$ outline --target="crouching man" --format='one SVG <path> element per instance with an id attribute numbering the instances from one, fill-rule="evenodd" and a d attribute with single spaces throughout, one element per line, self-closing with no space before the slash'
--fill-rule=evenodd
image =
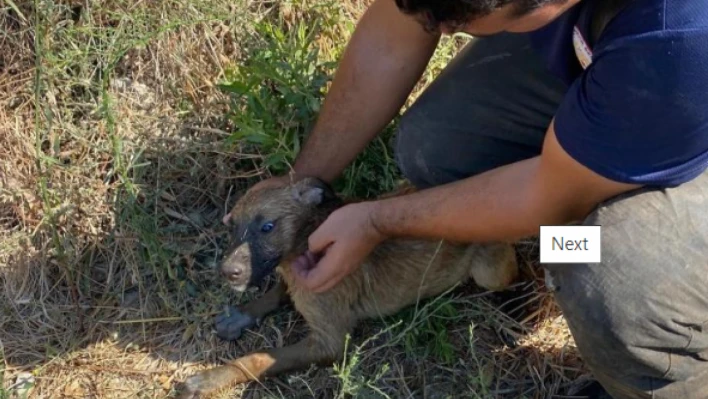
<path id="1" fill-rule="evenodd" d="M 317 292 L 326 291 L 351 272 L 376 244 L 390 237 L 409 236 L 476 242 L 517 239 L 539 233 L 539 225 L 602 225 L 602 263 L 546 265 L 559 303 L 583 357 L 601 385 L 613 398 L 707 398 L 708 388 L 708 2 L 700 0 L 375 0 L 359 23 L 345 53 L 318 120 L 294 166 L 295 177 L 313 176 L 333 181 L 398 112 L 427 65 L 441 34 L 465 31 L 475 37 L 403 116 L 397 136 L 396 159 L 404 175 L 422 190 L 414 194 L 348 206 L 336 212 L 310 237 L 310 250 L 324 257 L 298 277 L 301 284 Z M 286 176 L 264 181 L 257 188 L 289 180 Z"/>

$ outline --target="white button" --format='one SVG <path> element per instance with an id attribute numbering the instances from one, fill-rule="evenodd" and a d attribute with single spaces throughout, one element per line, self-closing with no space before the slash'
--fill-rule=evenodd
<path id="1" fill-rule="evenodd" d="M 540 226 L 540 263 L 601 263 L 601 226 Z"/>

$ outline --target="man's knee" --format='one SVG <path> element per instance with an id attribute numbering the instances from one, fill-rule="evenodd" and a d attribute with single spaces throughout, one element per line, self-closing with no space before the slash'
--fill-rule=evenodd
<path id="1" fill-rule="evenodd" d="M 708 369 L 708 265 L 705 260 L 708 247 L 708 174 L 682 187 L 663 191 L 645 190 L 627 194 L 606 202 L 587 218 L 583 224 L 602 226 L 602 264 L 546 265 L 549 284 L 566 318 L 583 357 L 606 389 L 617 398 L 659 398 L 680 397 L 689 399 L 706 396 Z"/>
<path id="2" fill-rule="evenodd" d="M 395 158 L 398 166 L 402 173 L 412 184 L 421 189 L 445 184 L 473 176 L 504 165 L 535 155 L 534 150 L 522 145 L 514 145 L 511 141 L 485 133 L 483 118 L 475 118 L 475 109 L 468 111 L 472 114 L 468 124 L 461 121 L 454 122 L 443 119 L 425 103 L 416 103 L 400 119 L 395 138 Z"/>
<path id="3" fill-rule="evenodd" d="M 593 265 L 578 264 L 576 265 L 563 265 L 568 269 L 562 270 L 558 267 L 548 267 L 547 274 L 549 284 L 561 309 L 571 331 L 582 358 L 596 378 L 615 399 L 626 398 L 634 399 L 651 397 L 652 385 L 664 376 L 664 372 L 668 369 L 668 359 L 655 351 L 641 349 L 640 341 L 646 336 L 647 331 L 641 320 L 643 319 L 642 309 L 638 309 L 636 293 L 628 292 L 622 293 L 614 287 L 622 283 L 621 278 L 613 278 L 611 272 L 599 272 L 593 269 Z"/>
<path id="4" fill-rule="evenodd" d="M 419 189 L 427 188 L 433 186 L 443 184 L 446 177 L 437 165 L 439 156 L 435 141 L 431 139 L 430 133 L 425 126 L 427 121 L 413 108 L 401 117 L 395 136 L 395 158 L 398 166 L 403 176 Z"/>
<path id="5" fill-rule="evenodd" d="M 471 176 L 511 163 L 538 155 L 549 124 L 567 89 L 566 85 L 550 73 L 530 45 L 528 35 L 506 33 L 486 38 L 473 39 L 455 57 L 417 99 L 402 117 L 397 134 L 396 157 L 400 169 L 410 181 L 420 188 L 444 184 Z"/>

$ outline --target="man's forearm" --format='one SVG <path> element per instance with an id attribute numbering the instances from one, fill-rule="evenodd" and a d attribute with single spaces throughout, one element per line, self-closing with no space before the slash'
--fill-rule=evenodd
<path id="1" fill-rule="evenodd" d="M 310 134 L 294 165 L 295 172 L 302 176 L 314 176 L 330 182 L 338 176 L 382 129 L 389 123 L 400 109 L 426 67 L 438 41 L 438 36 L 427 34 L 417 22 L 399 12 L 393 0 L 378 0 L 367 9 L 349 43 L 324 103 L 314 130 Z"/>
<path id="2" fill-rule="evenodd" d="M 394 237 L 408 236 L 464 242 L 514 241 L 527 236 L 538 234 L 540 225 L 562 225 L 581 220 L 598 204 L 616 195 L 641 187 L 641 185 L 615 182 L 598 175 L 577 162 L 564 152 L 556 139 L 553 122 L 547 134 L 542 155 L 497 168 L 470 178 L 404 196 L 387 199 L 376 202 L 370 215 L 372 224 L 383 236 Z"/>
<path id="3" fill-rule="evenodd" d="M 383 200 L 377 203 L 372 219 L 373 225 L 386 236 L 395 237 L 413 237 L 439 239 L 462 242 L 484 242 L 513 240 L 536 233 L 541 223 L 560 223 L 568 217 L 558 208 L 536 206 L 539 201 L 536 197 L 538 189 L 534 184 L 533 175 L 538 159 L 532 159 L 506 166 L 463 180 L 407 195 Z"/>

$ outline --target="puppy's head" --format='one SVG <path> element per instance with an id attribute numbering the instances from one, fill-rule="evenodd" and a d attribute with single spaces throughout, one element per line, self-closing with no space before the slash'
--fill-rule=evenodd
<path id="1" fill-rule="evenodd" d="M 262 189 L 247 193 L 237 201 L 226 219 L 232 230 L 232 243 L 220 267 L 221 272 L 233 289 L 240 291 L 252 286 L 258 286 L 281 262 L 288 261 L 303 252 L 307 247 L 308 237 L 326 217 L 331 210 L 338 205 L 339 200 L 329 185 L 316 178 L 305 178 L 296 183 L 280 187 Z"/>

